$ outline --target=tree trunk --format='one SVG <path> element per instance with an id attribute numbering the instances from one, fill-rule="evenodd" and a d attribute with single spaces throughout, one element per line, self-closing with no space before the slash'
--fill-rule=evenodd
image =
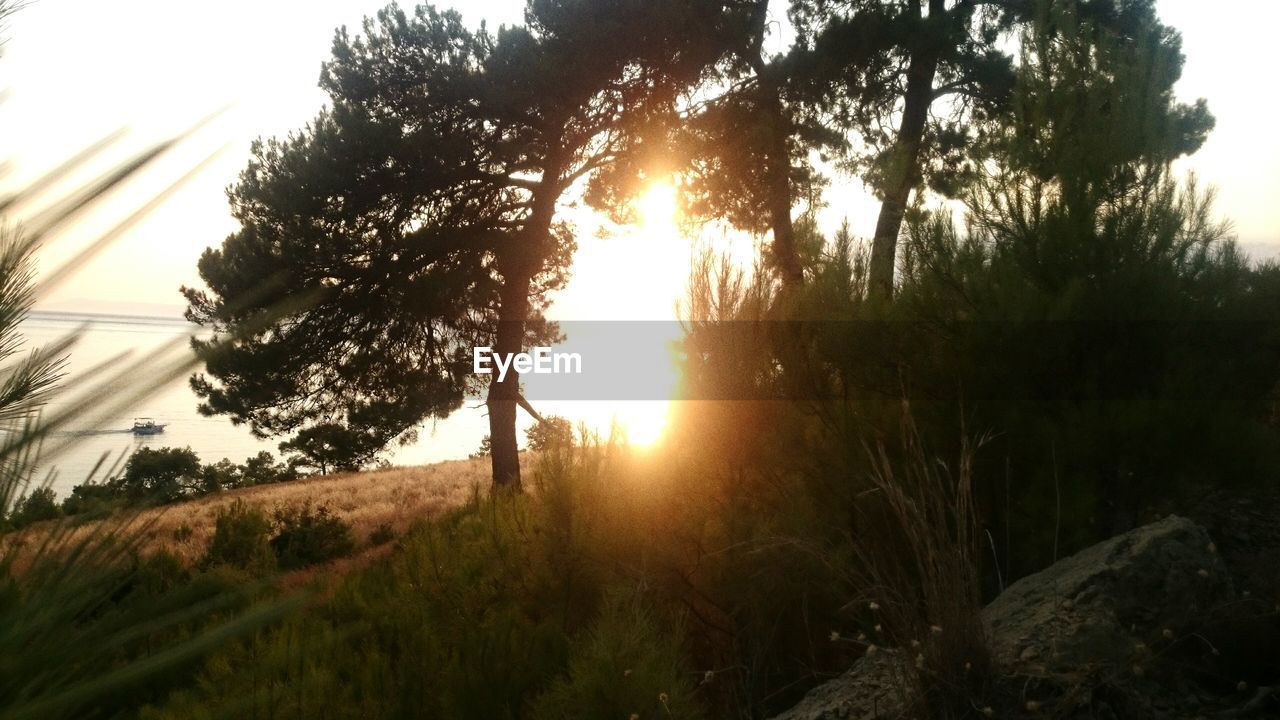
<path id="1" fill-rule="evenodd" d="M 751 68 L 756 77 L 759 106 L 765 115 L 768 136 L 764 160 L 765 186 L 767 196 L 766 208 L 773 237 L 771 248 L 784 285 L 793 288 L 803 281 L 803 272 L 796 248 L 791 212 L 793 201 L 790 182 L 791 163 L 787 141 L 791 130 L 782 104 L 777 80 L 767 61 L 763 45 L 768 23 L 769 0 L 757 0 L 753 7 L 750 39 L 739 55 Z"/>
<path id="2" fill-rule="evenodd" d="M 897 139 L 892 152 L 891 165 L 882 189 L 884 196 L 876 225 L 869 268 L 869 279 L 872 292 L 886 299 L 892 297 L 898 238 L 911 191 L 921 180 L 920 153 L 934 90 L 933 85 L 938 65 L 937 53 L 927 50 L 914 52 L 908 72 L 908 81 L 904 99 L 904 108 Z"/>
<path id="3" fill-rule="evenodd" d="M 769 116 L 770 144 L 767 163 L 770 223 L 773 235 L 773 251 L 784 285 L 788 287 L 796 287 L 803 282 L 803 271 L 796 247 L 794 229 L 791 214 L 793 202 L 790 181 L 791 164 L 787 143 L 789 132 L 786 119 L 776 90 L 771 83 L 765 86 L 769 96 L 766 100 Z"/>
<path id="4" fill-rule="evenodd" d="M 495 488 L 508 488 L 518 491 L 522 489 L 516 424 L 517 404 L 520 396 L 519 375 L 512 366 L 500 380 L 495 371 L 490 383 L 487 400 L 490 430 L 492 481 Z M 523 340 L 529 305 L 528 297 L 531 275 L 524 267 L 516 267 L 504 275 L 500 296 L 494 353 L 505 358 L 523 350 Z"/>
<path id="5" fill-rule="evenodd" d="M 560 191 L 560 164 L 551 161 L 544 170 L 543 180 L 534 192 L 531 214 L 520 239 L 499 261 L 503 279 L 499 300 L 498 325 L 493 352 L 505 358 L 523 351 L 523 343 L 530 305 L 529 299 L 532 279 L 541 268 L 552 244 L 551 228 Z M 492 481 L 495 488 L 521 489 L 521 476 L 516 425 L 517 407 L 525 402 L 519 387 L 519 375 L 512 365 L 500 381 L 496 372 L 491 378 L 487 400 L 490 428 Z"/>

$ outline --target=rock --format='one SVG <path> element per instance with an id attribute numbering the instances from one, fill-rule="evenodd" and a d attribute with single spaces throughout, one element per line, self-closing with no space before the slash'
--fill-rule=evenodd
<path id="1" fill-rule="evenodd" d="M 811 691 L 795 706 L 778 716 L 774 720 L 884 720 L 901 717 L 906 701 L 903 685 L 900 679 L 902 658 L 900 653 L 890 650 L 861 658 L 841 677 L 823 684 Z"/>
<path id="2" fill-rule="evenodd" d="M 1038 670 L 1077 670 L 1101 666 L 1128 667 L 1136 645 L 1151 639 L 1179 639 L 1206 609 L 1233 599 L 1232 582 L 1204 529 L 1184 518 L 1172 516 L 1092 546 L 1010 586 L 984 610 L 996 663 L 1017 670 L 1030 670 L 1027 664 L 1035 661 Z"/>
<path id="3" fill-rule="evenodd" d="M 1204 528 L 1184 518 L 1173 516 L 1099 543 L 1013 584 L 983 610 L 995 665 L 1004 674 L 1083 677 L 1116 670 L 1125 675 L 1150 653 L 1149 646 L 1167 646 L 1194 631 L 1203 611 L 1234 599 L 1231 578 Z M 861 659 L 844 675 L 811 691 L 800 703 L 774 720 L 871 720 L 900 717 L 910 698 L 902 682 L 903 656 L 891 650 Z M 1133 706 L 1119 716 L 1169 716 L 1159 711 L 1134 713 Z"/>

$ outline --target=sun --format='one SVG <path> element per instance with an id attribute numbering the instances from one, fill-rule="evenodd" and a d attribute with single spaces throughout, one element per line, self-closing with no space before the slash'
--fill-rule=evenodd
<path id="1" fill-rule="evenodd" d="M 646 232 L 668 236 L 678 236 L 676 224 L 677 216 L 677 200 L 675 187 L 670 182 L 655 182 L 637 199 L 636 206 L 640 216 L 641 225 Z"/>

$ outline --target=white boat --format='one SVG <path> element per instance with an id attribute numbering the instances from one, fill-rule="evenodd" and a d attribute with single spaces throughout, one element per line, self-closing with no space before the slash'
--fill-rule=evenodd
<path id="1" fill-rule="evenodd" d="M 153 435 L 163 433 L 166 425 L 156 423 L 152 418 L 135 418 L 132 430 L 133 434 L 138 435 Z"/>

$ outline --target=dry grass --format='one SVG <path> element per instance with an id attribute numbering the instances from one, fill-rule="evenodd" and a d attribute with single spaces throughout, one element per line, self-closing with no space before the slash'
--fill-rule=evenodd
<path id="1" fill-rule="evenodd" d="M 450 461 L 425 466 L 395 467 L 382 470 L 326 476 L 228 491 L 185 502 L 141 511 L 126 518 L 131 525 L 142 529 L 141 552 L 165 548 L 189 564 L 197 561 L 207 548 L 218 512 L 238 499 L 268 510 L 305 504 L 324 505 L 352 526 L 359 548 L 368 548 L 370 532 L 387 523 L 399 536 L 416 520 L 429 517 L 467 501 L 475 486 L 486 487 L 489 479 L 489 460 L 485 459 Z M 22 570 L 24 549 L 37 548 L 55 525 L 43 522 L 5 539 L 21 544 L 14 568 Z M 58 543 L 72 543 L 104 528 L 107 523 L 118 524 L 125 518 L 117 516 L 88 523 L 62 533 Z"/>

